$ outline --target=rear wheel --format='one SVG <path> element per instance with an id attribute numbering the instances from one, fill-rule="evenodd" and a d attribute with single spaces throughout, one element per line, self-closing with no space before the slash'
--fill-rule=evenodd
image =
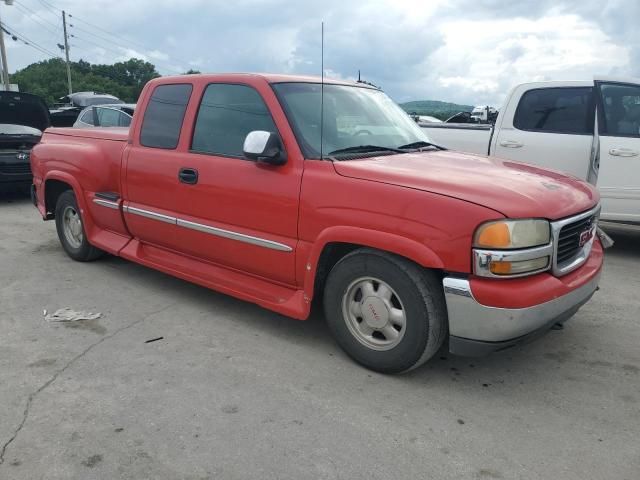
<path id="1" fill-rule="evenodd" d="M 74 193 L 70 189 L 59 195 L 56 205 L 55 213 L 56 229 L 63 248 L 68 255 L 73 259 L 79 261 L 91 261 L 103 255 L 103 252 L 90 244 L 87 239 L 81 216 Z"/>
<path id="2" fill-rule="evenodd" d="M 328 276 L 324 296 L 324 306 L 328 324 L 336 340 L 349 356 L 370 369 L 385 373 L 397 373 L 407 371 L 420 366 L 438 351 L 446 336 L 446 310 L 441 282 L 435 273 L 424 269 L 405 259 L 388 253 L 370 249 L 359 249 L 346 256 L 335 265 Z"/>

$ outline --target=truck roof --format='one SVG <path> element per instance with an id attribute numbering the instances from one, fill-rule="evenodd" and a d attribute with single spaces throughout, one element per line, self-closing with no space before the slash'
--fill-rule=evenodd
<path id="1" fill-rule="evenodd" d="M 269 83 L 321 83 L 323 80 L 325 84 L 355 86 L 364 88 L 377 89 L 367 84 L 337 79 L 323 78 L 315 76 L 262 73 L 220 73 L 218 74 L 192 74 L 188 75 L 166 76 L 157 78 L 151 81 L 157 83 L 174 83 L 178 81 L 192 82 L 194 79 L 215 81 L 224 79 L 225 81 L 240 80 L 247 80 L 251 78 L 262 78 Z"/>

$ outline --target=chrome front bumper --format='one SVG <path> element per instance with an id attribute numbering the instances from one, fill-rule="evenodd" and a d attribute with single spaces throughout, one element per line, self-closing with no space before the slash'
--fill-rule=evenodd
<path id="1" fill-rule="evenodd" d="M 451 353 L 463 355 L 476 356 L 507 348 L 516 344 L 524 342 L 543 334 L 557 323 L 562 323 L 575 314 L 580 307 L 590 299 L 598 287 L 600 271 L 589 282 L 565 295 L 544 303 L 525 308 L 513 309 L 493 307 L 480 304 L 474 297 L 468 280 L 463 278 L 445 277 L 443 282 L 449 322 L 450 344 L 449 348 Z"/>

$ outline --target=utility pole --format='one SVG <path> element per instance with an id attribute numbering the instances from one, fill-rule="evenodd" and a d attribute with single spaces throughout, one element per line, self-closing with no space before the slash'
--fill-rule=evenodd
<path id="1" fill-rule="evenodd" d="M 2 62 L 2 76 L 5 90 L 8 91 L 10 90 L 10 82 L 8 68 L 6 52 L 4 40 L 4 32 L 2 28 L 0 28 L 0 55 Z M 5 4 L 10 5 L 12 4 L 12 1 L 5 0 Z M 2 24 L 0 19 L 0 21 L 0 27 Z"/>
<path id="2" fill-rule="evenodd" d="M 71 75 L 69 56 L 69 52 L 68 39 L 66 21 L 66 15 L 65 11 L 62 11 L 63 28 L 64 34 L 64 43 L 66 58 L 67 77 L 68 81 L 68 87 L 69 94 L 70 96 L 73 92 L 72 88 Z"/>

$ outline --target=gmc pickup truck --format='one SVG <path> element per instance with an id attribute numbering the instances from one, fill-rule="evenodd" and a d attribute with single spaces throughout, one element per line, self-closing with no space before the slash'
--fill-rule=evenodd
<path id="1" fill-rule="evenodd" d="M 429 141 L 446 148 L 524 162 L 569 173 L 598 186 L 602 199 L 602 220 L 640 225 L 640 84 L 638 80 L 601 77 L 594 81 L 552 81 L 521 84 L 512 89 L 500 110 L 494 126 L 486 124 L 423 124 Z"/>
<path id="2" fill-rule="evenodd" d="M 596 291 L 603 261 L 603 249 L 595 232 L 600 208 L 597 190 L 582 180 L 520 163 L 445 151 L 428 144 L 422 130 L 380 90 L 366 85 L 280 75 L 229 74 L 165 77 L 146 84 L 129 129 L 47 129 L 32 155 L 34 201 L 43 219 L 54 219 L 62 247 L 73 260 L 90 261 L 107 252 L 302 320 L 308 318 L 313 299 L 322 299 L 328 325 L 340 346 L 355 360 L 376 371 L 395 373 L 411 369 L 431 358 L 446 340 L 452 353 L 478 355 L 502 349 L 535 337 L 572 316 Z"/>

